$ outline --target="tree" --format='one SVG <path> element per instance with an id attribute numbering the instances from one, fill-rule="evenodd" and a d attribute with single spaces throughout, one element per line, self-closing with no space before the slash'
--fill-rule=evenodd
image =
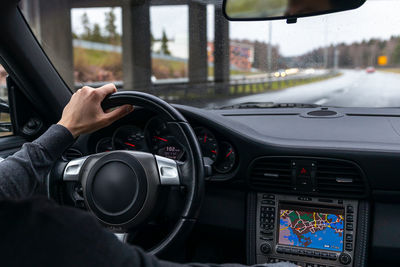
<path id="1" fill-rule="evenodd" d="M 161 42 L 161 53 L 167 55 L 171 55 L 171 51 L 170 53 L 168 46 L 168 41 L 169 41 L 165 31 L 165 29 L 163 29 L 162 37 Z"/>
<path id="2" fill-rule="evenodd" d="M 95 23 L 93 27 L 93 29 L 92 33 L 90 37 L 90 41 L 97 42 L 104 42 L 104 37 L 102 36 L 101 29 L 98 23 Z"/>
<path id="3" fill-rule="evenodd" d="M 81 36 L 82 39 L 86 40 L 90 38 L 91 34 L 91 27 L 89 19 L 87 14 L 86 12 L 82 15 L 81 19 L 82 25 L 84 30 L 82 35 Z"/>
<path id="4" fill-rule="evenodd" d="M 117 32 L 116 21 L 116 17 L 114 12 L 114 8 L 110 8 L 112 9 L 110 11 L 105 13 L 106 18 L 106 22 L 105 29 L 109 39 L 109 42 L 113 44 L 117 44 L 119 41 L 119 35 Z"/>

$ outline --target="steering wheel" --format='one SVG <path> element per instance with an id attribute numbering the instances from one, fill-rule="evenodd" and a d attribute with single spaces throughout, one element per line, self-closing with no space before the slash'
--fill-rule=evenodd
<path id="1" fill-rule="evenodd" d="M 58 183 L 79 182 L 82 187 L 85 206 L 102 224 L 116 233 L 127 233 L 132 229 L 137 230 L 149 220 L 156 205 L 158 195 L 163 187 L 176 186 L 184 187 L 186 194 L 180 216 L 173 228 L 160 243 L 147 252 L 158 255 L 176 241 L 184 238 L 189 233 L 197 219 L 204 192 L 204 168 L 202 155 L 195 133 L 184 117 L 173 107 L 159 98 L 145 93 L 133 91 L 117 92 L 109 96 L 102 103 L 104 110 L 126 104 L 138 106 L 151 110 L 164 119 L 168 126 L 174 129 L 174 132 L 179 134 L 179 139 L 186 149 L 186 160 L 181 162 L 149 153 L 130 151 L 115 151 L 93 154 L 66 162 L 62 161 L 57 162 L 48 176 L 47 186 L 49 193 L 54 185 Z"/>

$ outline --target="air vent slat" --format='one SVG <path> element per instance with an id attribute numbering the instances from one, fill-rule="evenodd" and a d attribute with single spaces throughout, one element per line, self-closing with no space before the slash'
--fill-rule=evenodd
<path id="1" fill-rule="evenodd" d="M 249 184 L 256 189 L 261 191 L 265 190 L 273 192 L 275 190 L 281 192 L 289 192 L 294 193 L 292 181 L 292 163 L 298 161 L 302 162 L 307 161 L 315 163 L 316 169 L 316 193 L 329 195 L 346 196 L 355 197 L 365 195 L 367 190 L 363 174 L 360 168 L 355 164 L 349 161 L 332 159 L 318 158 L 300 158 L 278 157 L 265 157 L 255 160 L 250 168 L 249 179 Z"/>

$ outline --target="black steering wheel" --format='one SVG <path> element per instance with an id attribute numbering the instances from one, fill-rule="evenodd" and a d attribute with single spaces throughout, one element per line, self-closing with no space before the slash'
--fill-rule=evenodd
<path id="1" fill-rule="evenodd" d="M 48 187 L 49 193 L 55 184 L 60 183 L 76 182 L 81 184 L 85 206 L 102 224 L 116 233 L 127 233 L 132 229 L 137 230 L 148 221 L 151 214 L 156 205 L 158 194 L 163 187 L 174 186 L 184 187 L 186 194 L 182 211 L 179 218 L 173 228 L 160 243 L 147 252 L 158 255 L 176 241 L 184 238 L 189 233 L 197 219 L 204 193 L 204 168 L 202 154 L 194 132 L 184 117 L 173 107 L 159 98 L 145 93 L 132 91 L 117 92 L 109 96 L 103 101 L 102 105 L 105 110 L 111 108 L 127 104 L 138 106 L 151 110 L 164 119 L 168 126 L 174 129 L 174 133 L 179 134 L 179 140 L 185 147 L 187 156 L 185 162 L 178 162 L 171 159 L 149 153 L 129 151 L 114 151 L 95 154 L 72 160 L 68 162 L 61 161 L 56 164 L 48 176 Z"/>

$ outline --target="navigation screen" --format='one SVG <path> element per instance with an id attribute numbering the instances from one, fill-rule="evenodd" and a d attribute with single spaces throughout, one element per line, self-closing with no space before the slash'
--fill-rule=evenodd
<path id="1" fill-rule="evenodd" d="M 282 204 L 279 211 L 280 215 L 279 244 L 295 246 L 306 248 L 321 249 L 335 251 L 342 251 L 343 247 L 343 227 L 344 225 L 343 210 L 339 209 L 314 209 L 290 205 L 284 205 Z"/>

